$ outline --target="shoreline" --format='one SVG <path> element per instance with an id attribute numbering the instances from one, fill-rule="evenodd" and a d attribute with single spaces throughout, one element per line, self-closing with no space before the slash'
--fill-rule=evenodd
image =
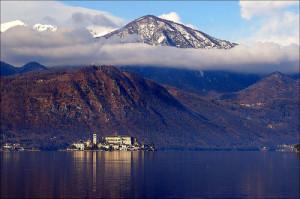
<path id="1" fill-rule="evenodd" d="M 291 150 L 281 150 L 277 149 L 267 150 L 255 150 L 251 149 L 249 150 L 244 149 L 240 150 L 232 149 L 166 149 L 146 150 L 70 150 L 66 149 L 50 150 L 32 150 L 28 149 L 20 150 L 6 150 L 0 149 L 0 152 L 158 152 L 156 151 L 161 152 L 285 152 L 300 153 L 299 151 Z"/>

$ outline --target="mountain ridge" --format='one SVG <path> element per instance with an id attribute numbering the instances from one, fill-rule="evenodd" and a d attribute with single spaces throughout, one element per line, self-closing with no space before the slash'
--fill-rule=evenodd
<path id="1" fill-rule="evenodd" d="M 44 66 L 37 62 L 29 62 L 20 67 L 18 67 L 14 66 L 2 61 L 0 61 L 0 67 L 1 71 L 0 76 L 7 76 L 19 74 L 22 74 L 30 72 L 39 72 L 43 71 L 48 70 L 48 68 Z"/>
<path id="2" fill-rule="evenodd" d="M 212 99 L 173 88 L 167 88 L 153 81 L 145 79 L 135 74 L 124 72 L 113 66 L 90 66 L 71 70 L 51 70 L 40 73 L 29 73 L 15 76 L 1 77 L 1 132 L 12 140 L 15 140 L 43 148 L 55 147 L 61 148 L 66 146 L 75 140 L 89 137 L 92 132 L 97 132 L 98 136 L 115 135 L 128 135 L 133 136 L 144 142 L 153 143 L 159 148 L 223 148 L 272 146 L 282 143 L 294 143 L 297 138 L 296 120 L 297 116 L 297 99 L 289 106 L 284 109 L 289 116 L 280 109 L 266 108 L 262 109 L 265 119 L 254 119 L 259 116 L 253 107 L 246 107 L 221 100 Z M 281 126 L 275 125 L 278 120 Z"/>
<path id="3" fill-rule="evenodd" d="M 181 48 L 210 48 L 229 49 L 233 47 L 238 44 L 223 40 L 217 39 L 205 33 L 175 22 L 160 18 L 153 15 L 146 15 L 135 20 L 127 24 L 121 28 L 114 31 L 101 37 L 107 40 L 117 40 L 122 43 L 145 43 L 151 45 L 171 46 Z"/>

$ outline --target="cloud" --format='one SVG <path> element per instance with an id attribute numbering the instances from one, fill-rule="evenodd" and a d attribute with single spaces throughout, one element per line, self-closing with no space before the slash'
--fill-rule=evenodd
<path id="1" fill-rule="evenodd" d="M 114 28 L 119 27 L 124 24 L 124 20 L 109 13 L 101 11 L 85 8 L 66 5 L 60 2 L 54 1 L 28 1 L 24 2 L 20 1 L 1 1 L 1 23 L 16 20 L 22 20 L 27 24 L 32 25 L 38 23 L 43 23 L 60 26 L 71 26 L 77 28 L 85 26 L 100 26 L 108 28 Z"/>
<path id="2" fill-rule="evenodd" d="M 180 16 L 175 12 L 171 12 L 169 13 L 163 14 L 159 16 L 161 18 L 172 21 L 178 23 L 182 23 L 181 20 Z"/>
<path id="3" fill-rule="evenodd" d="M 197 29 L 197 27 L 191 24 L 185 24 L 181 21 L 181 17 L 175 12 L 169 12 L 171 13 L 166 13 L 159 16 L 160 18 L 175 22 L 177 23 L 184 24 L 184 25 L 194 29 Z"/>
<path id="4" fill-rule="evenodd" d="M 1 34 L 1 60 L 17 65 L 21 65 L 30 61 L 37 61 L 48 66 L 59 65 L 78 65 L 101 64 L 124 65 L 134 65 L 174 67 L 204 70 L 215 69 L 236 71 L 243 72 L 257 72 L 266 73 L 275 71 L 290 72 L 297 72 L 299 68 L 299 45 L 282 46 L 272 43 L 257 43 L 251 46 L 240 45 L 229 50 L 211 49 L 182 49 L 171 47 L 157 47 L 144 44 L 108 44 L 102 43 L 102 40 L 91 38 L 87 29 L 61 29 L 56 32 L 37 32 L 25 27 L 18 27 Z"/>
<path id="5" fill-rule="evenodd" d="M 270 42 L 274 42 L 283 45 L 287 45 L 295 43 L 295 44 L 299 44 L 299 13 L 288 12 L 284 12 L 272 17 L 273 18 L 267 18 L 252 36 L 253 40 L 257 41 Z"/>
<path id="6" fill-rule="evenodd" d="M 102 47 L 101 52 L 105 55 L 110 55 L 102 57 L 100 63 L 107 64 L 125 65 L 145 65 L 171 67 L 187 68 L 201 70 L 227 70 L 243 72 L 258 72 L 267 73 L 275 71 L 290 72 L 297 72 L 299 68 L 299 46 L 280 47 L 279 45 L 268 43 L 258 43 L 253 46 L 238 46 L 230 50 L 208 49 L 182 49 L 170 47 L 155 47 L 138 44 L 116 45 L 108 45 Z"/>
<path id="7" fill-rule="evenodd" d="M 281 45 L 299 44 L 299 1 L 257 1 L 253 2 L 247 1 L 240 1 L 241 17 L 252 23 L 251 29 L 253 30 L 251 34 L 248 38 L 244 38 L 245 41 L 249 42 L 272 42 L 277 43 Z"/>
<path id="8" fill-rule="evenodd" d="M 299 13 L 286 9 L 294 5 L 294 1 L 290 5 L 284 4 L 255 2 L 256 8 L 250 1 L 248 5 L 240 2 L 242 17 L 250 21 L 256 20 L 260 22 L 249 40 L 269 42 L 270 43 L 256 43 L 252 45 L 240 45 L 230 50 L 204 49 L 182 49 L 170 47 L 157 47 L 144 44 L 108 44 L 100 39 L 93 39 L 86 28 L 94 30 L 100 36 L 124 24 L 123 20 L 109 13 L 96 10 L 66 5 L 60 2 L 52 2 L 48 1 L 40 2 L 21 2 L 1 1 L 1 23 L 14 20 L 21 20 L 30 26 L 25 27 L 19 26 L 1 33 L 1 60 L 16 65 L 21 65 L 30 61 L 37 61 L 49 66 L 56 65 L 77 65 L 100 64 L 127 65 L 144 65 L 187 68 L 196 69 L 215 69 L 248 72 L 271 72 L 276 70 L 284 72 L 297 72 L 299 68 Z M 58 26 L 58 30 L 54 32 L 37 32 L 28 27 L 37 23 L 44 23 Z M 160 17 L 177 22 L 182 23 L 179 15 L 175 11 L 161 15 Z"/>
<path id="9" fill-rule="evenodd" d="M 292 6 L 299 6 L 299 2 L 297 1 L 246 1 L 242 0 L 244 1 L 240 1 L 241 12 L 241 16 L 245 19 L 249 20 L 254 17 L 257 16 L 261 16 L 273 14 L 285 8 Z"/>

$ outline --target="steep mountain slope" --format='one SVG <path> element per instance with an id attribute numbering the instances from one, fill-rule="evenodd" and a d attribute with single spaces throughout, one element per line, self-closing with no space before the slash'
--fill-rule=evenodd
<path id="1" fill-rule="evenodd" d="M 41 73 L 30 73 L 16 76 L 1 78 L 1 133 L 12 140 L 17 140 L 45 148 L 50 147 L 61 147 L 77 139 L 89 137 L 92 132 L 96 132 L 99 136 L 115 134 L 136 136 L 140 141 L 153 142 L 158 148 L 169 147 L 193 148 L 210 147 L 243 147 L 275 144 L 282 141 L 293 142 L 295 137 L 278 131 L 274 132 L 267 128 L 255 125 L 256 123 L 248 123 L 246 119 L 231 111 L 227 106 L 219 105 L 212 101 L 193 94 L 180 95 L 173 90 L 169 92 L 163 87 L 154 82 L 126 72 L 122 72 L 113 66 L 97 66 L 80 69 L 60 70 L 53 70 Z M 253 128 L 262 130 L 256 133 Z"/>
<path id="2" fill-rule="evenodd" d="M 210 92 L 233 92 L 241 90 L 251 85 L 261 79 L 261 75 L 255 74 L 249 74 L 239 73 L 235 72 L 206 70 L 206 71 L 195 70 L 176 68 L 157 67 L 133 66 L 127 66 L 125 67 L 121 67 L 121 70 L 130 72 L 135 73 L 146 78 L 151 79 L 159 83 L 166 85 L 172 86 L 183 90 L 188 91 L 194 92 L 200 94 L 206 94 Z"/>
<path id="3" fill-rule="evenodd" d="M 283 115 L 287 112 L 281 108 L 281 109 L 274 110 L 274 108 L 255 110 L 251 108 L 237 105 L 233 103 L 226 103 L 214 99 L 210 100 L 205 97 L 198 95 L 194 93 L 190 93 L 170 87 L 168 89 L 171 94 L 188 108 L 202 115 L 212 122 L 224 127 L 224 132 L 228 132 L 231 136 L 235 136 L 239 140 L 249 140 L 249 147 L 251 142 L 258 147 L 268 143 L 274 146 L 274 144 L 291 143 L 296 143 L 300 140 L 299 129 L 299 99 L 292 104 L 293 105 L 286 104 L 286 106 L 294 107 L 288 111 L 290 111 L 290 116 L 280 121 L 281 128 L 277 128 L 279 123 L 272 126 L 272 124 L 278 122 L 278 115 Z M 258 145 L 253 143 L 260 143 Z"/>
<path id="4" fill-rule="evenodd" d="M 236 44 L 228 41 L 217 39 L 207 34 L 189 27 L 151 15 L 147 15 L 133 21 L 121 28 L 103 36 L 106 40 L 114 42 L 127 43 L 145 43 L 150 45 L 161 46 L 172 46 L 182 48 L 211 48 L 228 49 L 234 47 Z"/>
<path id="5" fill-rule="evenodd" d="M 214 135 L 213 130 L 218 128 L 199 115 L 194 114 L 188 110 L 168 93 L 164 88 L 153 82 L 127 73 L 123 73 L 113 67 L 104 66 L 100 67 L 94 67 L 71 71 L 34 74 L 34 73 L 2 79 L 1 86 L 1 125 L 2 131 L 9 135 L 15 134 L 23 139 L 43 140 L 43 144 L 49 142 L 49 137 L 59 137 L 58 142 L 86 137 L 95 130 L 99 135 L 126 134 L 136 136 L 141 140 L 155 143 L 159 146 L 180 146 L 187 145 L 194 139 L 193 144 L 197 143 L 206 146 L 210 140 L 205 141 L 204 136 Z M 206 129 L 204 133 L 200 133 L 198 129 Z"/>
<path id="6" fill-rule="evenodd" d="M 274 132 L 281 132 L 284 134 L 294 134 L 298 139 L 299 137 L 300 128 L 299 119 L 299 79 L 295 80 L 288 76 L 278 72 L 276 72 L 269 75 L 258 82 L 241 91 L 226 96 L 222 96 L 219 102 L 228 106 L 238 115 L 249 118 L 249 120 L 255 121 L 260 124 L 270 129 Z"/>
<path id="7" fill-rule="evenodd" d="M 297 99 L 299 96 L 299 81 L 295 80 L 290 77 L 279 72 L 275 72 L 267 76 L 260 81 L 244 90 L 239 92 L 237 95 L 237 99 L 240 103 L 251 104 L 263 104 L 267 103 L 271 100 L 280 99 Z"/>

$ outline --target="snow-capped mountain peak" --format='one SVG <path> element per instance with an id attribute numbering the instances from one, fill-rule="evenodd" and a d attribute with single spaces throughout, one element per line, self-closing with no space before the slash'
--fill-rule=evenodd
<path id="1" fill-rule="evenodd" d="M 135 20 L 129 23 L 123 27 L 119 29 L 102 36 L 108 40 L 116 41 L 117 40 L 122 43 L 145 43 L 150 45 L 159 46 L 172 46 L 180 48 L 208 48 L 228 49 L 233 47 L 237 44 L 224 40 L 220 40 L 200 31 L 194 29 L 190 27 L 171 21 L 157 17 L 153 15 L 146 15 Z"/>
<path id="2" fill-rule="evenodd" d="M 9 29 L 19 26 L 26 26 L 28 25 L 23 22 L 24 21 L 18 20 L 16 20 L 12 21 L 4 23 L 1 24 L 1 32 L 4 32 L 8 30 Z M 38 24 L 40 23 L 33 25 L 32 29 L 33 29 L 39 32 L 46 31 L 51 31 L 53 32 L 57 31 L 57 26 L 50 25 L 44 24 Z"/>
<path id="3" fill-rule="evenodd" d="M 11 28 L 18 26 L 27 26 L 23 21 L 19 20 L 15 20 L 13 21 L 12 21 L 4 23 L 1 24 L 1 32 L 4 32 Z"/>
<path id="4" fill-rule="evenodd" d="M 94 38 L 97 38 L 102 36 L 106 34 L 115 30 L 117 29 L 115 28 L 110 27 L 96 26 L 91 26 L 87 27 L 87 29 Z"/>
<path id="5" fill-rule="evenodd" d="M 57 26 L 50 25 L 46 24 L 35 24 L 33 27 L 33 29 L 39 31 L 37 32 L 50 31 L 54 32 L 57 31 Z"/>

